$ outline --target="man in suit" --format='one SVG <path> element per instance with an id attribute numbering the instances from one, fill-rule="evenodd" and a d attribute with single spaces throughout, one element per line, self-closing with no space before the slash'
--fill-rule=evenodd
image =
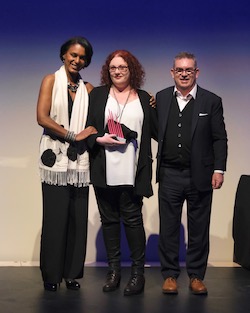
<path id="1" fill-rule="evenodd" d="M 190 282 L 189 287 L 193 294 L 202 295 L 207 294 L 207 289 L 203 281 L 206 270 L 209 251 L 209 229 L 213 189 L 220 189 L 223 183 L 227 157 L 227 135 L 224 123 L 222 101 L 220 97 L 198 86 L 196 80 L 199 75 L 199 69 L 194 55 L 183 51 L 175 57 L 171 74 L 176 86 L 167 88 L 157 93 L 156 99 L 158 118 L 158 146 L 156 179 L 159 183 L 159 201 L 160 223 L 159 252 L 161 264 L 161 270 L 164 281 L 162 289 L 163 293 L 172 294 L 178 294 L 177 279 L 180 273 L 179 258 L 179 246 L 182 209 L 185 199 L 187 204 L 188 230 L 188 241 L 186 259 L 186 267 Z"/>

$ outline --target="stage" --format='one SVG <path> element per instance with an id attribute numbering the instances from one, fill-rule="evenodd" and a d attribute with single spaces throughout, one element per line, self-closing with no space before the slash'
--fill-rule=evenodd
<path id="1" fill-rule="evenodd" d="M 208 266 L 205 282 L 208 289 L 208 296 L 196 296 L 190 293 L 188 286 L 189 281 L 184 267 L 178 280 L 179 290 L 179 295 L 164 295 L 161 290 L 163 282 L 160 272 L 160 268 L 157 266 L 146 267 L 145 272 L 146 283 L 144 293 L 139 295 L 128 297 L 123 297 L 123 290 L 128 279 L 130 272 L 129 266 L 122 269 L 122 278 L 120 287 L 117 291 L 109 293 L 103 293 L 102 288 L 107 269 L 105 266 L 86 266 L 84 278 L 79 280 L 81 287 L 80 291 L 67 290 L 63 282 L 57 292 L 52 292 L 44 291 L 41 279 L 40 271 L 38 266 L 2 266 L 0 269 L 0 309 L 2 313 L 95 313 L 169 313 L 244 313 L 249 312 L 250 304 L 249 300 L 250 296 L 250 271 L 244 269 L 240 267 L 218 267 Z"/>

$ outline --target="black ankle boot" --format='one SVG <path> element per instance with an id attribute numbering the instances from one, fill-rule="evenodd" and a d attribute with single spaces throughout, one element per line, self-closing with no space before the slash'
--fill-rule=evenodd
<path id="1" fill-rule="evenodd" d="M 139 294 L 144 291 L 145 279 L 143 274 L 132 274 L 130 277 L 129 281 L 124 290 L 124 296 L 129 296 Z"/>
<path id="2" fill-rule="evenodd" d="M 103 291 L 106 292 L 110 292 L 115 290 L 119 287 L 120 283 L 121 277 L 120 271 L 114 270 L 109 270 L 109 272 L 107 274 L 105 284 L 103 287 Z"/>
<path id="3" fill-rule="evenodd" d="M 78 290 L 80 289 L 80 285 L 76 280 L 72 279 L 69 279 L 65 280 L 65 281 L 67 289 L 74 290 Z"/>

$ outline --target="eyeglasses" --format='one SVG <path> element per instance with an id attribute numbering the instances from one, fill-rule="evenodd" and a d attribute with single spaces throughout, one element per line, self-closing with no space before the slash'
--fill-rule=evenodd
<path id="1" fill-rule="evenodd" d="M 117 67 L 115 66 L 111 66 L 109 67 L 109 71 L 112 73 L 116 71 L 117 68 L 120 72 L 125 73 L 128 71 L 128 66 L 122 65 L 121 65 Z"/>
<path id="2" fill-rule="evenodd" d="M 174 69 L 175 73 L 179 75 L 183 74 L 185 71 L 186 75 L 190 75 L 194 73 L 197 69 L 195 68 L 187 68 L 185 69 L 181 68 L 178 68 Z"/>

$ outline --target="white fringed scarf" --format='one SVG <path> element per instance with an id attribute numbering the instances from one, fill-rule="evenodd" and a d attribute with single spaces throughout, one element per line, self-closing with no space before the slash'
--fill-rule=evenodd
<path id="1" fill-rule="evenodd" d="M 76 161 L 71 161 L 67 155 L 67 150 L 69 146 L 68 142 L 63 143 L 58 140 L 54 140 L 49 136 L 43 133 L 40 144 L 40 157 L 39 164 L 41 179 L 41 181 L 50 184 L 64 186 L 68 184 L 80 187 L 89 185 L 90 178 L 89 177 L 89 158 L 87 150 L 82 154 L 77 154 L 77 158 Z M 65 129 L 72 131 L 76 134 L 83 130 L 85 127 L 88 108 L 88 99 L 89 99 L 86 87 L 81 78 L 78 87 L 73 105 L 70 123 L 69 126 L 68 109 L 68 100 L 67 77 L 64 65 L 55 73 L 55 80 L 52 95 L 52 102 L 51 106 L 50 117 L 57 123 L 64 126 Z M 41 157 L 45 151 L 49 151 L 53 156 L 55 162 L 53 166 L 47 166 L 42 162 Z"/>

